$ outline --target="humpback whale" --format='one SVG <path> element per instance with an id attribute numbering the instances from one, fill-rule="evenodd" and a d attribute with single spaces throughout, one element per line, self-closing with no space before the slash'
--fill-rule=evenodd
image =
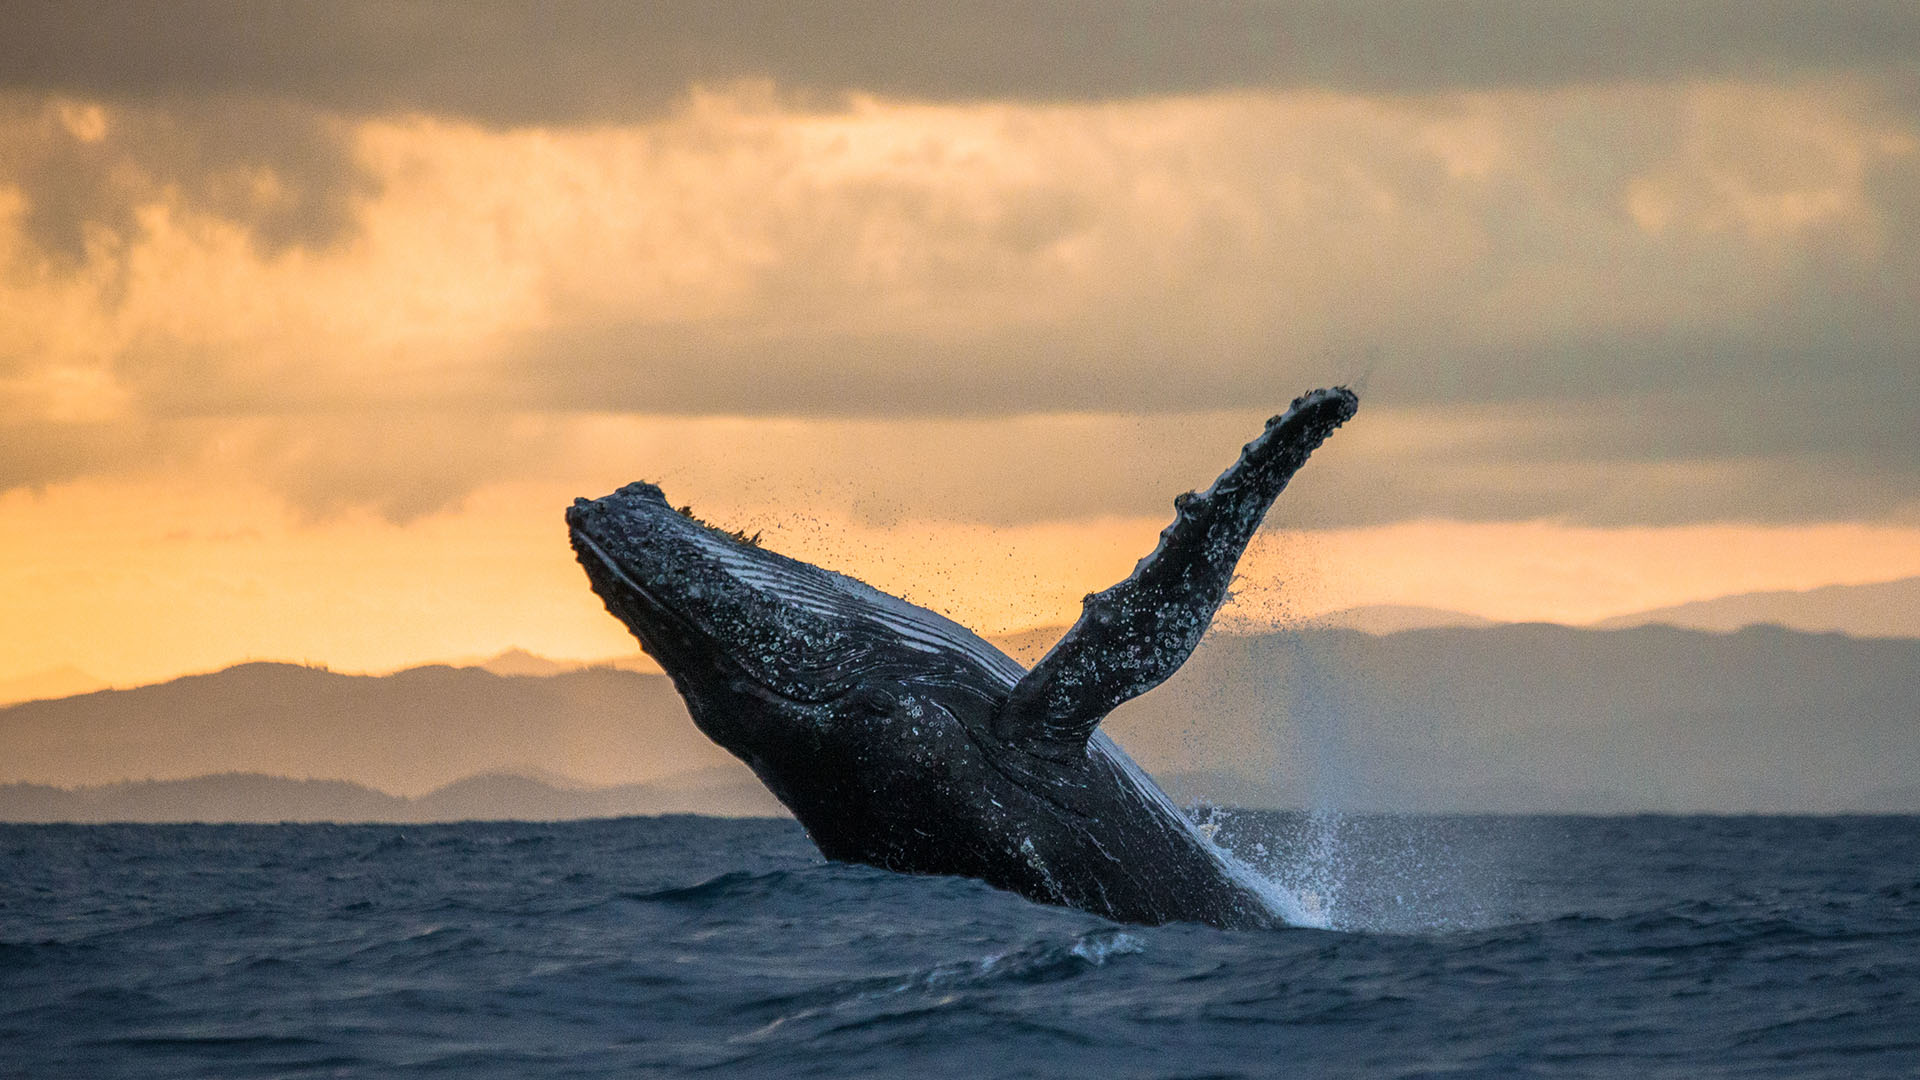
<path id="1" fill-rule="evenodd" d="M 1079 620 L 1030 671 L 958 623 L 838 573 L 783 556 L 675 510 L 653 483 L 632 483 L 598 500 L 576 499 L 566 514 L 572 545 L 596 593 L 668 673 L 699 729 L 746 764 L 795 816 L 826 858 L 921 874 L 966 875 L 1043 902 L 1070 906 L 1129 923 L 1200 922 L 1222 927 L 1262 927 L 1282 922 L 1272 891 L 1254 873 L 1215 845 L 1097 725 L 1113 708 L 1163 682 L 1190 656 L 1225 597 L 1237 563 L 1272 502 L 1314 449 L 1358 408 L 1355 394 L 1338 387 L 1305 394 L 1268 424 L 1206 491 L 1176 497 L 1174 519 L 1127 579 L 1086 598 Z"/>

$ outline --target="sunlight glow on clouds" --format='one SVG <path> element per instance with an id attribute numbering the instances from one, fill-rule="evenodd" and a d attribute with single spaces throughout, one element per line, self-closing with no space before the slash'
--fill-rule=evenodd
<path id="1" fill-rule="evenodd" d="M 1865 3 L 1837 28 L 1822 5 L 1631 4 L 1590 12 L 1613 45 L 1581 39 L 1554 8 L 1486 2 L 1487 47 L 1447 53 L 1403 14 L 1356 8 L 1352 27 L 1309 4 L 1222 5 L 1219 27 L 1172 25 L 1150 8 L 1086 6 L 1067 37 L 1016 7 L 968 26 L 860 3 L 837 6 L 839 31 L 718 21 L 704 10 L 486 7 L 484 18 L 397 17 L 383 5 L 261 9 L 257 52 L 190 3 L 155 37 L 128 36 L 126 7 L 73 21 L 53 6 L 21 8 L 23 36 L 74 47 L 0 45 L 0 550 L 12 558 L 4 622 L 42 630 L 0 645 L 0 673 L 75 660 L 111 638 L 117 679 L 265 653 L 367 668 L 517 645 L 581 657 L 625 648 L 568 565 L 557 508 L 634 479 L 996 631 L 1069 618 L 1080 593 L 1112 582 L 1149 546 L 1175 493 L 1207 484 L 1264 418 L 1313 385 L 1357 383 L 1364 407 L 1284 495 L 1250 565 L 1243 609 L 1296 614 L 1366 603 L 1436 604 L 1500 617 L 1585 619 L 1732 590 L 1796 587 L 1914 573 L 1920 470 L 1920 119 L 1906 7 Z M 857 46 L 898 32 L 953 47 L 945 74 Z M 1122 54 L 1074 42 L 1198 41 L 1218 30 L 1218 48 Z M 517 74 L 476 84 L 473 56 Z M 551 29 L 547 45 L 522 45 L 529 20 Z"/>
<path id="2" fill-rule="evenodd" d="M 617 127 L 493 131 L 428 117 L 361 121 L 352 131 L 351 227 L 321 245 L 264 246 L 250 221 L 174 182 L 142 187 L 119 228 L 92 222 L 78 262 L 36 248 L 18 188 L 0 200 L 0 250 L 5 256 L 4 424 L 44 449 L 9 462 L 4 482 L 33 484 L 195 451 L 193 423 L 249 417 L 282 431 L 262 445 L 309 444 L 295 480 L 284 452 L 262 451 L 259 475 L 305 506 L 370 505 L 397 519 L 449 505 L 477 483 L 537 474 L 551 453 L 487 453 L 527 411 L 554 417 L 633 413 L 919 416 L 1275 407 L 1307 385 L 1365 377 L 1370 404 L 1440 407 L 1507 401 L 1543 403 L 1588 427 L 1649 398 L 1681 429 L 1802 393 L 1854 399 L 1854 425 L 1782 409 L 1762 433 L 1732 430 L 1719 448 L 1643 443 L 1640 457 L 1727 462 L 1784 451 L 1829 453 L 1858 473 L 1917 474 L 1913 452 L 1886 444 L 1914 416 L 1913 367 L 1883 360 L 1916 347 L 1908 198 L 1920 175 L 1915 125 L 1846 81 L 1789 86 L 1721 84 L 1370 98 L 1319 93 L 1226 95 L 1079 105 L 911 105 L 859 98 L 841 112 L 796 111 L 766 85 L 699 93 L 665 120 Z M 142 144 L 115 149 L 123 111 L 91 102 L 14 109 L 10 145 L 72 139 L 137 171 Z M 264 166 L 249 174 L 261 200 L 309 185 Z M 1504 513 L 1583 512 L 1516 499 Z M 1797 514 L 1760 494 L 1754 515 Z M 416 472 L 467 457 L 435 483 Z M 384 467 L 351 447 L 387 447 Z M 1381 505 L 1363 517 L 1433 510 Z"/>
<path id="3" fill-rule="evenodd" d="M 86 481 L 0 496 L 0 596 L 6 597 L 8 637 L 0 639 L 0 679 L 74 663 L 121 686 L 253 658 L 316 662 L 351 671 L 382 671 L 417 663 L 486 657 L 514 645 L 559 658 L 595 659 L 633 655 L 635 643 L 589 591 L 564 539 L 566 489 L 514 484 L 481 489 L 459 510 L 396 526 L 354 511 L 317 523 L 283 512 L 258 488 L 174 480 L 137 483 Z M 1376 603 L 1441 606 L 1502 619 L 1576 622 L 1731 592 L 1873 581 L 1920 574 L 1920 526 L 1837 524 L 1599 529 L 1544 522 L 1422 522 L 1346 530 L 1274 529 L 1256 539 L 1220 624 L 1229 628 L 1285 626 L 1331 610 Z M 886 521 L 828 512 L 752 512 L 695 503 L 716 521 L 762 532 L 773 549 L 847 572 L 991 634 L 1072 622 L 1083 594 L 1119 580 L 1148 549 L 1171 513 L 993 525 L 905 516 Z"/>

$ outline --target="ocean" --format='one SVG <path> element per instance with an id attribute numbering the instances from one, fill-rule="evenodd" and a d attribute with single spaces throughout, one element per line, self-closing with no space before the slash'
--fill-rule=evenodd
<path id="1" fill-rule="evenodd" d="M 792 821 L 687 817 L 430 826 L 0 826 L 0 1077 L 871 1077 L 1911 1077 L 1920 1075 L 1920 819 L 1893 817 L 1371 817 L 1238 813 L 1211 821 L 1219 838 L 1272 874 L 1320 927 L 1230 933 L 1197 926 L 1135 927 L 1029 902 L 966 879 L 912 877 L 823 861 Z"/>

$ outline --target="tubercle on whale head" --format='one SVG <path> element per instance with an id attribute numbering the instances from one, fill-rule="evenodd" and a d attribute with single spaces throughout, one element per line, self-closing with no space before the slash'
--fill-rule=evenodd
<path id="1" fill-rule="evenodd" d="M 772 628 L 801 633 L 823 629 L 806 625 L 805 612 L 792 612 L 752 584 L 771 576 L 757 565 L 778 557 L 743 545 L 737 538 L 671 506 L 657 485 L 637 481 L 599 499 L 576 499 L 565 514 L 573 547 L 595 590 L 640 639 L 675 674 L 708 657 L 745 659 L 752 634 Z M 675 656 L 679 644 L 692 647 Z"/>
<path id="2" fill-rule="evenodd" d="M 672 507 L 656 484 L 633 483 L 599 499 L 576 499 L 566 512 L 571 543 L 595 593 L 669 675 L 698 726 L 716 742 L 744 758 L 755 753 L 765 740 L 808 724 L 807 702 L 787 699 L 801 682 L 780 661 L 794 646 L 782 634 L 822 637 L 827 628 L 804 625 L 804 613 L 785 611 L 729 572 L 731 563 L 746 558 L 732 554 L 736 541 Z"/>
<path id="3" fill-rule="evenodd" d="M 853 580 L 760 547 L 754 538 L 705 524 L 671 504 L 657 485 L 636 482 L 600 499 L 577 499 L 566 513 L 572 544 L 594 590 L 673 679 L 702 730 L 731 751 L 746 757 L 753 741 L 773 737 L 767 726 L 817 729 L 878 708 L 899 696 L 888 688 L 930 672 L 993 686 L 984 672 L 972 670 L 964 655 L 938 649 L 938 634 L 915 620 L 938 618 Z M 956 636 L 973 636 L 955 625 Z"/>

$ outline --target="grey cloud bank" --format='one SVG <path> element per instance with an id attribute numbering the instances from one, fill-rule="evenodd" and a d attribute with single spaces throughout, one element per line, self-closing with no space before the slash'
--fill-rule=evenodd
<path id="1" fill-rule="evenodd" d="M 124 235 L 137 230 L 136 209 L 175 194 L 190 206 L 242 225 L 263 249 L 274 253 L 295 246 L 322 246 L 351 230 L 354 202 L 378 190 L 372 176 L 353 160 L 348 125 L 302 106 L 262 99 L 218 98 L 160 105 L 136 104 L 115 108 L 111 128 L 92 140 L 75 137 L 63 129 L 61 114 L 38 97 L 0 97 L 0 180 L 17 186 L 28 196 L 22 226 L 40 248 L 75 262 L 86 259 L 89 227 Z M 83 114 L 67 113 L 67 123 L 75 123 Z M 262 190 L 264 176 L 272 177 L 270 190 Z"/>
<path id="2" fill-rule="evenodd" d="M 1911 81 L 1920 47 L 1920 10 L 1901 0 L 1833 4 L 1808 0 L 1625 0 L 1613 3 L 1447 0 L 1341 3 L 1289 0 L 1170 4 L 1103 0 L 922 6 L 859 0 L 800 5 L 751 2 L 571 3 L 45 3 L 9 3 L 0 47 L 0 85 L 37 91 L 136 98 L 262 95 L 350 113 L 427 112 L 504 125 L 619 121 L 652 116 L 694 84 L 766 78 L 793 92 L 834 95 L 852 90 L 926 100 L 1089 100 L 1251 88 L 1310 88 L 1379 93 L 1663 80 L 1842 69 L 1884 69 Z"/>

